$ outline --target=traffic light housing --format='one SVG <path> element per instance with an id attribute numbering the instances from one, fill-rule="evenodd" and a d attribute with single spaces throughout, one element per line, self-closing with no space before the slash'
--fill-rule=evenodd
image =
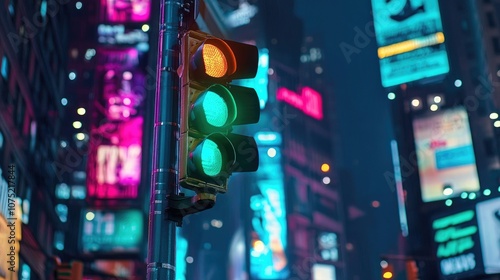
<path id="1" fill-rule="evenodd" d="M 382 267 L 382 279 L 394 279 L 395 274 L 394 273 L 394 268 L 392 264 L 388 264 Z"/>
<path id="2" fill-rule="evenodd" d="M 252 172 L 257 170 L 259 161 L 256 141 L 251 137 L 232 133 L 233 125 L 239 125 L 257 123 L 260 117 L 260 109 L 258 96 L 255 89 L 228 84 L 235 79 L 253 78 L 256 74 L 258 65 L 258 50 L 255 46 L 227 40 L 220 39 L 199 31 L 189 31 L 181 38 L 181 64 L 179 68 L 179 74 L 181 78 L 181 95 L 179 165 L 179 180 L 181 185 L 198 193 L 225 193 L 227 189 L 227 182 L 233 172 Z"/>

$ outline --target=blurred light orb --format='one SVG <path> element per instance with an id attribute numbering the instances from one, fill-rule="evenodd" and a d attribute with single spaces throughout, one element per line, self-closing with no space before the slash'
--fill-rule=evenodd
<path id="1" fill-rule="evenodd" d="M 267 152 L 267 155 L 272 158 L 274 158 L 277 154 L 277 152 L 275 148 L 269 148 Z"/>
<path id="2" fill-rule="evenodd" d="M 77 114 L 82 116 L 85 115 L 86 111 L 86 109 L 81 107 L 82 108 L 78 108 L 77 110 Z"/>
<path id="3" fill-rule="evenodd" d="M 454 83 L 455 87 L 457 87 L 458 88 L 462 86 L 462 81 L 459 79 L 457 79 L 457 81 L 456 79 Z"/>
<path id="4" fill-rule="evenodd" d="M 418 99 L 414 99 L 411 101 L 411 105 L 414 107 L 418 107 L 420 104 L 420 100 Z"/>
<path id="5" fill-rule="evenodd" d="M 323 184 L 327 185 L 331 183 L 331 181 L 330 177 L 324 177 L 322 180 Z"/>
<path id="6" fill-rule="evenodd" d="M 78 129 L 82 127 L 82 123 L 79 121 L 74 121 L 73 123 L 73 127 L 76 129 Z"/>
<path id="7" fill-rule="evenodd" d="M 394 100 L 396 97 L 395 93 L 391 92 L 389 92 L 387 96 L 389 100 Z"/>
<path id="8" fill-rule="evenodd" d="M 87 217 L 85 218 L 89 221 L 91 221 L 95 218 L 95 214 L 92 212 L 87 212 L 85 217 Z"/>

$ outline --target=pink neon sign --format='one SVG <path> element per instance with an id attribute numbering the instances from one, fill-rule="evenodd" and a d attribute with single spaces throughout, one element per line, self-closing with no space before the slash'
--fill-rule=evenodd
<path id="1" fill-rule="evenodd" d="M 285 102 L 303 111 L 307 115 L 319 120 L 323 119 L 323 115 L 322 98 L 320 94 L 316 91 L 311 88 L 307 87 L 302 87 L 299 94 L 293 91 L 283 87 L 282 87 L 277 90 L 277 100 Z"/>
<path id="2" fill-rule="evenodd" d="M 148 21 L 150 16 L 150 12 L 151 0 L 101 0 L 101 8 L 105 13 L 105 20 L 112 22 L 122 23 L 129 22 L 143 22 Z"/>

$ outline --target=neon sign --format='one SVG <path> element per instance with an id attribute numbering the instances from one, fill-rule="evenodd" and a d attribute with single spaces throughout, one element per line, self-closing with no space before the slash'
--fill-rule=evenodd
<path id="1" fill-rule="evenodd" d="M 474 250 L 475 246 L 475 238 L 478 232 L 478 228 L 475 222 L 475 213 L 472 209 L 434 220 L 432 226 L 434 230 L 434 240 L 437 245 L 436 255 L 440 260 L 440 268 L 442 276 L 454 275 L 472 271 L 479 267 Z"/>
<path id="2" fill-rule="evenodd" d="M 254 195 L 250 199 L 250 206 L 253 216 L 251 223 L 252 232 L 252 243 L 250 249 L 250 272 L 253 277 L 257 279 L 286 279 L 289 274 L 289 261 L 286 255 L 287 241 L 287 229 L 285 199 L 284 184 L 284 176 L 280 165 L 281 159 L 281 155 L 279 147 L 272 145 L 266 145 L 261 142 L 259 149 L 260 162 L 257 174 L 257 184 L 259 193 Z M 281 139 L 281 135 L 265 134 L 262 132 L 256 135 L 261 135 L 262 138 L 272 140 L 271 142 L 275 142 L 278 138 Z M 274 149 L 275 153 L 272 157 L 268 155 L 268 149 Z"/>
<path id="3" fill-rule="evenodd" d="M 301 110 L 307 115 L 319 120 L 323 119 L 323 107 L 322 98 L 320 94 L 316 91 L 311 88 L 307 87 L 301 88 L 300 94 L 286 88 L 282 87 L 277 90 L 277 97 L 276 95 L 278 101 L 283 101 Z"/>
<path id="4" fill-rule="evenodd" d="M 112 22 L 118 22 L 122 23 L 129 22 L 144 22 L 149 20 L 150 12 L 151 0 L 101 0 L 101 11 L 103 19 Z"/>

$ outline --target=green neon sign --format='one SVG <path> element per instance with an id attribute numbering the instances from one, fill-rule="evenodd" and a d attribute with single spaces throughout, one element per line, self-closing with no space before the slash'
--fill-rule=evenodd
<path id="1" fill-rule="evenodd" d="M 472 238 L 478 231 L 477 225 L 473 225 L 462 227 L 461 224 L 471 221 L 474 217 L 475 214 L 473 210 L 468 210 L 456 214 L 438 219 L 433 222 L 433 227 L 436 231 L 434 237 L 434 241 L 438 244 L 437 255 L 438 258 L 445 258 L 457 255 L 473 248 L 475 243 Z"/>

